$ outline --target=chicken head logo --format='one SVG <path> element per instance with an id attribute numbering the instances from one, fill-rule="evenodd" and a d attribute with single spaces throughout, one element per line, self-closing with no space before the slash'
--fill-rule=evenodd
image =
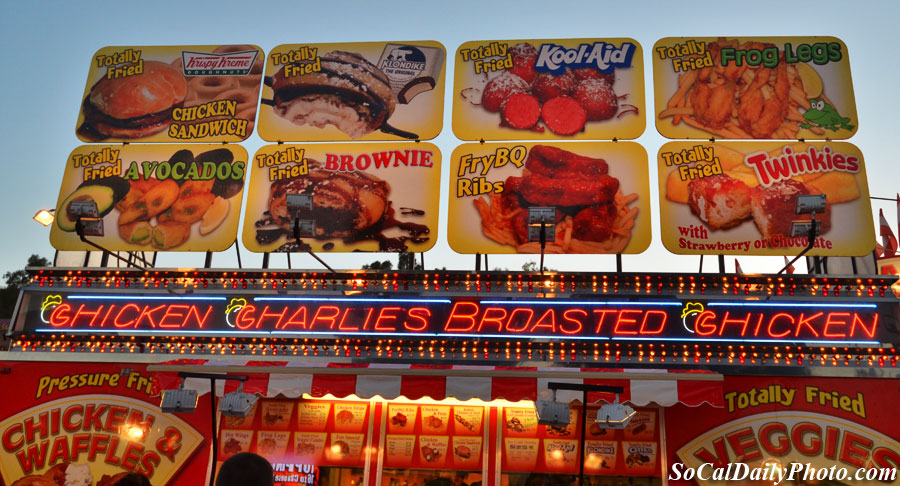
<path id="1" fill-rule="evenodd" d="M 246 299 L 242 298 L 232 298 L 227 307 L 225 311 L 226 324 L 230 327 L 235 327 L 235 324 L 232 320 L 232 316 L 235 315 L 243 308 L 247 305 Z"/>
<path id="2" fill-rule="evenodd" d="M 46 316 L 50 312 L 57 306 L 62 303 L 62 297 L 59 295 L 48 295 L 44 300 L 41 305 L 41 309 L 40 316 L 42 322 L 48 324 L 49 322 Z"/>
<path id="3" fill-rule="evenodd" d="M 688 318 L 693 318 L 702 313 L 705 309 L 703 304 L 698 302 L 687 302 L 683 307 L 681 316 L 684 328 L 691 333 L 695 332 L 692 326 L 688 326 Z"/>

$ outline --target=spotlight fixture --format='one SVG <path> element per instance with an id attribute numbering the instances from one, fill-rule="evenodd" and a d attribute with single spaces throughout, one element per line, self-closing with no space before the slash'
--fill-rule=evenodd
<path id="1" fill-rule="evenodd" d="M 54 222 L 55 218 L 54 213 L 54 209 L 46 210 L 48 209 L 42 209 L 37 212 L 32 218 L 39 223 L 44 226 L 48 226 Z"/>
<path id="2" fill-rule="evenodd" d="M 183 379 L 178 389 L 168 390 L 163 391 L 160 407 L 163 413 L 192 413 L 196 408 L 198 399 L 198 395 L 196 390 L 184 388 L 184 382 Z"/>
<path id="3" fill-rule="evenodd" d="M 600 428 L 611 429 L 624 429 L 633 417 L 636 412 L 630 406 L 619 403 L 619 395 L 616 394 L 614 403 L 602 405 L 598 411 L 596 421 Z"/>
<path id="4" fill-rule="evenodd" d="M 553 400 L 541 400 L 536 403 L 536 409 L 538 417 L 538 424 L 550 426 L 563 427 L 567 426 L 570 422 L 570 417 L 568 404 L 562 403 L 556 401 L 556 390 L 553 390 Z"/>
<path id="5" fill-rule="evenodd" d="M 219 405 L 219 411 L 222 415 L 236 417 L 244 417 L 248 416 L 257 400 L 257 395 L 245 393 L 242 390 L 243 382 L 241 382 L 237 390 L 233 392 L 227 393 L 221 399 Z"/>

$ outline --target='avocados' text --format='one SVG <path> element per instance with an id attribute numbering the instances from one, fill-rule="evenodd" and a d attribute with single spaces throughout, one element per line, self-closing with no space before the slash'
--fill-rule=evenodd
<path id="1" fill-rule="evenodd" d="M 148 180 L 154 177 L 160 180 L 172 179 L 176 181 L 206 181 L 215 179 L 220 180 L 233 180 L 244 181 L 245 162 L 237 161 L 231 164 L 210 162 L 197 163 L 146 161 L 140 162 L 132 161 L 123 179 L 128 180 Z"/>

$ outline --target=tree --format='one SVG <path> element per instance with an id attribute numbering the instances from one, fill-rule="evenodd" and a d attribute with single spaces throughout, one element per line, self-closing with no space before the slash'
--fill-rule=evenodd
<path id="1" fill-rule="evenodd" d="M 362 268 L 366 270 L 373 270 L 388 271 L 392 270 L 393 264 L 390 260 L 386 260 L 382 262 L 377 261 L 371 262 L 373 263 L 363 265 Z"/>
<path id="2" fill-rule="evenodd" d="M 416 262 L 415 253 L 407 252 L 403 252 L 399 254 L 398 270 L 421 270 L 423 269 L 421 264 Z"/>
<path id="3" fill-rule="evenodd" d="M 13 313 L 20 289 L 29 283 L 30 277 L 25 269 L 21 269 L 13 272 L 6 272 L 4 276 L 6 283 L 6 287 L 0 290 L 0 318 L 11 318 Z M 32 254 L 27 261 L 26 267 L 36 267 L 49 266 L 50 262 L 46 259 L 35 254 Z"/>
<path id="4" fill-rule="evenodd" d="M 4 276 L 7 288 L 12 287 L 16 288 L 17 290 L 29 283 L 30 277 L 25 269 L 21 269 L 13 272 L 6 272 Z M 50 262 L 46 259 L 36 254 L 32 254 L 27 261 L 26 267 L 45 267 L 50 265 Z"/>
<path id="5" fill-rule="evenodd" d="M 526 272 L 540 272 L 540 268 L 538 267 L 538 263 L 534 261 L 529 261 L 522 265 L 522 270 Z M 545 267 L 544 270 L 547 271 L 556 271 L 553 269 Z"/>

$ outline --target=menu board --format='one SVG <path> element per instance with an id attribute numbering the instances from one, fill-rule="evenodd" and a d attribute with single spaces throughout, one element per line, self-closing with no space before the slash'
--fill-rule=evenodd
<path id="1" fill-rule="evenodd" d="M 510 408 L 504 408 L 502 413 L 503 467 L 504 471 L 534 471 L 573 474 L 578 472 L 580 426 L 579 410 L 571 409 L 569 424 L 565 426 L 548 426 L 538 424 L 534 408 Z"/>
<path id="2" fill-rule="evenodd" d="M 263 72 L 264 54 L 259 47 L 251 45 L 197 45 L 191 46 L 136 46 L 105 47 L 97 51 L 92 58 L 77 124 L 77 137 L 84 142 L 171 142 L 182 143 L 239 142 L 249 137 L 254 127 Z"/>
<path id="3" fill-rule="evenodd" d="M 73 150 L 67 160 L 50 235 L 51 244 L 58 250 L 96 250 L 94 246 L 81 240 L 78 233 L 80 223 L 88 240 L 112 251 L 223 251 L 235 242 L 247 167 L 247 154 L 243 147 L 236 145 L 130 145 L 84 145 Z"/>
<path id="4" fill-rule="evenodd" d="M 580 460 L 581 408 L 570 408 L 570 420 L 568 426 L 545 426 L 537 423 L 537 416 L 533 408 L 504 407 L 502 415 L 502 472 L 536 472 L 566 474 L 577 474 Z M 588 407 L 585 435 L 584 465 L 586 474 L 614 476 L 652 476 L 660 474 L 658 412 L 654 409 L 637 409 L 634 417 L 624 430 L 603 429 L 591 418 L 596 417 L 599 406 L 593 405 Z"/>
<path id="5" fill-rule="evenodd" d="M 274 463 L 299 463 L 326 466 L 362 467 L 365 462 L 370 403 L 366 402 L 260 399 L 246 418 L 223 417 L 221 425 L 219 459 L 223 460 L 236 453 L 247 451 L 258 453 Z"/>
<path id="6" fill-rule="evenodd" d="M 608 39 L 547 39 L 470 41 L 461 45 L 456 51 L 453 108 L 453 130 L 458 138 L 471 141 L 540 139 L 546 140 L 605 139 L 633 139 L 641 135 L 645 128 L 644 78 L 642 48 L 635 40 L 626 38 Z"/>
<path id="7" fill-rule="evenodd" d="M 343 144 L 269 145 L 258 150 L 251 161 L 249 190 L 242 240 L 247 249 L 254 252 L 295 252 L 309 249 L 318 252 L 380 251 L 385 252 L 422 252 L 431 248 L 437 238 L 441 164 L 440 150 L 431 143 L 341 143 Z M 295 204 L 292 198 L 299 198 L 299 204 Z"/>
<path id="8" fill-rule="evenodd" d="M 855 134 L 859 126 L 852 84 L 847 46 L 837 37 L 702 37 L 664 38 L 656 42 L 652 51 L 657 130 L 665 137 L 680 139 L 774 139 L 839 140 L 849 138 Z"/>
<path id="9" fill-rule="evenodd" d="M 463 406 L 390 403 L 387 408 L 387 423 L 384 450 L 384 468 L 478 470 L 482 469 L 483 443 L 483 431 L 485 415 L 484 406 Z"/>
<path id="10" fill-rule="evenodd" d="M 270 142 L 372 140 L 431 140 L 442 130 L 446 49 L 436 41 L 316 44 L 286 44 L 275 47 L 268 55 L 259 121 L 259 135 Z"/>
<path id="11" fill-rule="evenodd" d="M 875 240 L 865 167 L 860 149 L 847 142 L 685 142 L 668 142 L 659 149 L 658 164 L 662 240 L 668 251 L 678 254 L 796 255 L 805 249 L 809 241 L 809 229 L 793 234 L 796 223 L 806 222 L 807 229 L 813 216 L 808 208 L 802 215 L 796 212 L 798 198 L 822 198 L 823 206 L 815 213 L 818 229 L 809 256 L 862 256 L 872 252 Z"/>
<path id="12" fill-rule="evenodd" d="M 466 254 L 541 253 L 539 217 L 545 218 L 546 253 L 637 254 L 647 249 L 651 241 L 650 197 L 647 155 L 642 146 L 631 142 L 582 142 L 462 144 L 454 150 L 451 160 L 451 178 L 448 211 L 448 241 L 454 251 Z"/>

